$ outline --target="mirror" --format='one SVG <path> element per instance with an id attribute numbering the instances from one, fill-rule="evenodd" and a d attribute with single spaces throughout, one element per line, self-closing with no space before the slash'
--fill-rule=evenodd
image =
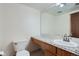
<path id="1" fill-rule="evenodd" d="M 43 35 L 56 36 L 62 36 L 66 33 L 68 35 L 72 34 L 71 33 L 71 14 L 79 11 L 79 3 L 61 3 L 57 4 L 57 3 L 50 4 L 51 3 L 47 4 L 49 6 L 47 7 L 42 10 L 41 11 L 41 18 L 40 16 L 41 20 L 41 34 Z M 44 6 L 44 5 L 43 4 L 43 6 Z"/>

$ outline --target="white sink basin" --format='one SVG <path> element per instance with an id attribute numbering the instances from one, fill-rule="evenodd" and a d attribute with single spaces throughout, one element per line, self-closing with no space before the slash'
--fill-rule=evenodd
<path id="1" fill-rule="evenodd" d="M 60 45 L 70 47 L 78 47 L 78 44 L 72 41 L 68 42 L 66 42 L 62 40 L 54 40 L 54 43 Z"/>

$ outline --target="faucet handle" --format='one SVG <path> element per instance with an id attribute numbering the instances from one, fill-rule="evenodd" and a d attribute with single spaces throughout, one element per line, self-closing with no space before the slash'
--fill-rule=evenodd
<path id="1" fill-rule="evenodd" d="M 66 41 L 67 37 L 66 33 L 65 35 L 64 33 L 63 40 L 64 41 Z"/>
<path id="2" fill-rule="evenodd" d="M 67 39 L 68 42 L 70 42 L 70 36 L 68 36 Z"/>

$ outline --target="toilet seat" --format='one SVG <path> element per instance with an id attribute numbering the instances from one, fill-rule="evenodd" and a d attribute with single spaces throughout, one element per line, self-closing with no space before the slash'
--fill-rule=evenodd
<path id="1" fill-rule="evenodd" d="M 16 56 L 30 56 L 30 53 L 26 50 L 20 50 L 22 51 L 18 51 L 16 54 Z"/>

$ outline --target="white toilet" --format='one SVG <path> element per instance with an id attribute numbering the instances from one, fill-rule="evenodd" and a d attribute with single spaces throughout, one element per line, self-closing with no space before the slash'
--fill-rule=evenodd
<path id="1" fill-rule="evenodd" d="M 30 55 L 29 51 L 25 50 L 26 46 L 26 41 L 19 41 L 17 42 L 13 42 L 14 49 L 16 52 L 16 56 L 30 56 Z"/>

